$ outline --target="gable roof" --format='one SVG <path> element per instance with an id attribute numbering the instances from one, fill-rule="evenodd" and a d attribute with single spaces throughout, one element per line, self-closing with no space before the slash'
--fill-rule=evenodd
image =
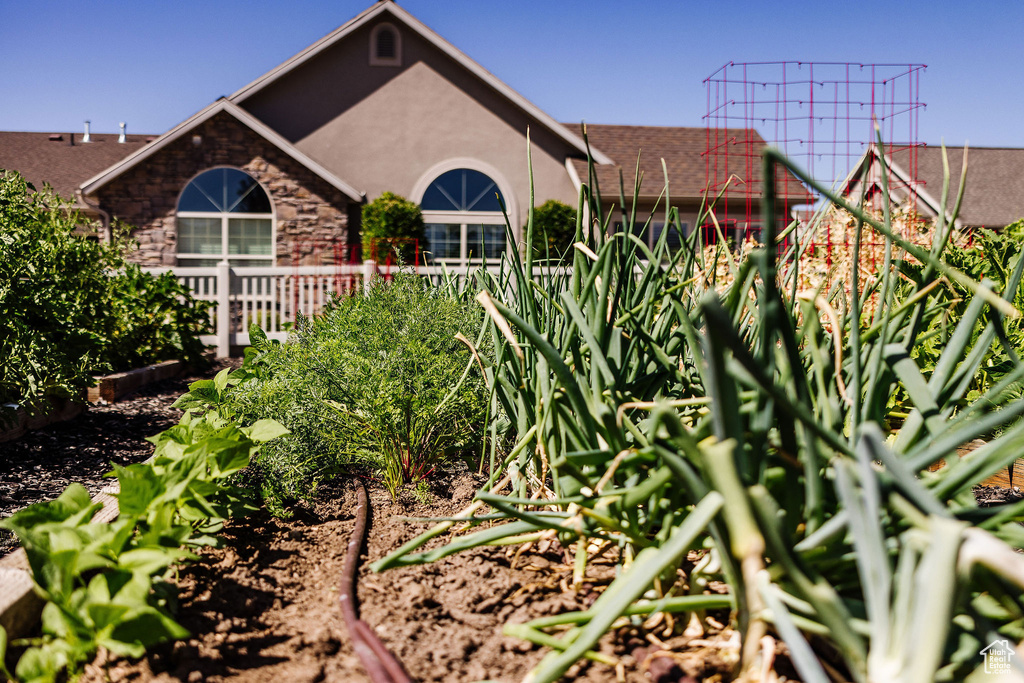
<path id="1" fill-rule="evenodd" d="M 965 226 L 980 226 L 1003 227 L 1024 217 L 1024 148 L 969 148 L 967 150 L 967 176 L 959 220 Z M 917 177 L 923 184 L 921 195 L 930 197 L 937 213 L 943 182 L 942 146 L 924 145 L 916 149 Z M 949 210 L 954 205 L 963 166 L 964 147 L 946 147 L 950 173 Z M 913 172 L 909 149 L 893 154 L 893 162 L 908 174 Z"/>
<path id="2" fill-rule="evenodd" d="M 243 124 L 356 202 L 361 201 L 364 194 L 339 178 L 296 148 L 288 141 L 261 122 L 257 118 L 226 99 L 221 98 L 155 140 L 147 146 L 139 150 L 82 183 L 81 189 L 84 194 L 91 194 L 119 175 L 150 157 L 168 145 L 219 113 L 224 112 L 232 116 Z"/>
<path id="3" fill-rule="evenodd" d="M 1009 148 L 967 147 L 968 168 L 965 189 L 957 224 L 968 227 L 1004 227 L 1024 217 L 1024 148 Z M 943 209 L 940 205 L 944 175 L 942 146 L 922 145 L 904 146 L 886 155 L 888 171 L 904 187 L 913 187 L 919 206 L 928 215 L 937 215 Z M 947 220 L 955 202 L 963 167 L 964 147 L 946 147 L 949 170 L 949 195 L 945 209 Z M 851 171 L 847 181 L 848 189 L 858 181 L 862 172 L 864 155 Z M 877 147 L 873 145 L 865 154 L 878 159 Z"/>
<path id="4" fill-rule="evenodd" d="M 132 153 L 144 148 L 155 136 L 135 134 L 127 134 L 125 143 L 118 143 L 118 134 L 90 133 L 90 142 L 82 143 L 80 134 L 66 133 L 15 132 L 0 132 L 0 169 L 17 171 L 40 190 L 46 182 L 50 184 L 58 195 L 67 198 L 74 198 L 76 189 L 84 181 Z"/>
<path id="5" fill-rule="evenodd" d="M 708 144 L 708 129 L 703 127 L 640 126 L 589 124 L 585 125 L 588 142 L 599 147 L 615 160 L 615 166 L 595 166 L 595 174 L 602 194 L 615 196 L 618 192 L 621 172 L 627 198 L 631 195 L 635 183 L 638 155 L 639 169 L 642 175 L 639 191 L 640 198 L 656 198 L 664 191 L 665 177 L 661 161 L 665 160 L 671 198 L 699 199 L 704 195 L 708 179 L 706 152 Z M 717 131 L 718 137 L 733 140 L 750 140 L 752 151 L 758 151 L 768 145 L 757 132 L 751 129 L 725 129 Z M 738 154 L 728 158 L 729 169 L 717 169 L 716 177 L 725 178 L 732 174 L 742 177 L 747 173 L 745 157 Z M 793 183 L 786 183 L 786 188 L 802 188 L 796 191 L 789 190 L 788 196 L 792 204 L 813 200 L 796 178 L 791 176 Z M 572 163 L 580 179 L 588 179 L 587 160 L 573 159 Z M 751 166 L 753 182 L 760 182 L 761 165 L 759 160 Z"/>
<path id="6" fill-rule="evenodd" d="M 561 124 L 455 47 L 391 0 L 380 0 L 334 31 L 268 72 L 232 94 L 228 99 L 239 104 L 369 23 L 385 14 L 405 25 L 448 56 L 524 112 L 581 153 L 586 155 L 586 148 L 581 138 L 575 135 L 571 129 Z M 596 164 L 613 164 L 612 158 L 591 146 L 591 152 Z"/>

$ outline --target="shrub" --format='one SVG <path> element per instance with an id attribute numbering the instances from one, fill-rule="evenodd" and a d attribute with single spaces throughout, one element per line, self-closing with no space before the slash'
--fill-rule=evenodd
<path id="1" fill-rule="evenodd" d="M 398 273 L 391 282 L 377 281 L 365 295 L 334 299 L 319 318 L 301 320 L 297 334 L 284 346 L 260 342 L 250 355 L 230 398 L 246 420 L 273 417 L 287 426 L 293 434 L 268 448 L 259 463 L 265 494 L 272 502 L 297 498 L 311 493 L 317 481 L 352 463 L 368 464 L 377 471 L 393 495 L 401 485 L 422 480 L 443 460 L 475 452 L 482 440 L 486 395 L 481 377 L 466 346 L 455 338 L 458 333 L 472 337 L 479 330 L 481 315 L 465 296 L 431 286 L 427 281 L 411 273 Z"/>
<path id="2" fill-rule="evenodd" d="M 414 263 L 416 258 L 415 244 L 411 241 L 417 240 L 420 253 L 427 247 L 423 217 L 418 205 L 402 197 L 390 192 L 385 192 L 381 196 L 364 206 L 362 210 L 362 234 L 363 258 L 380 262 L 386 260 L 388 256 L 397 254 L 404 263 Z"/>
<path id="3" fill-rule="evenodd" d="M 577 211 L 569 205 L 552 198 L 534 209 L 533 218 L 533 247 L 539 255 L 544 256 L 548 254 L 553 258 L 560 257 L 570 248 L 576 237 Z M 524 225 L 524 236 L 526 230 Z"/>
<path id="4" fill-rule="evenodd" d="M 188 292 L 170 278 L 156 279 L 125 263 L 124 255 L 129 245 L 123 239 L 107 244 L 91 239 L 79 229 L 82 221 L 69 202 L 56 196 L 48 187 L 38 192 L 17 173 L 0 171 L 0 312 L 5 324 L 0 329 L 0 403 L 21 403 L 29 407 L 38 406 L 46 396 L 75 397 L 93 383 L 92 375 L 171 358 L 199 361 L 201 349 L 197 337 L 206 325 L 206 319 Z"/>
<path id="5" fill-rule="evenodd" d="M 1024 236 L 1024 221 L 1018 221 L 998 232 L 982 229 L 975 231 L 969 244 L 951 243 L 943 254 L 945 262 L 963 272 L 975 281 L 992 280 L 996 292 L 1003 291 L 1012 279 L 1012 269 L 1022 250 L 1021 240 Z M 914 351 L 914 356 L 919 362 L 926 377 L 930 377 L 959 324 L 968 311 L 972 293 L 962 283 L 948 282 L 937 292 L 936 297 L 944 302 L 929 321 L 930 333 Z M 975 400 L 1017 368 L 1020 354 L 1024 351 L 1024 328 L 1019 317 L 1001 320 L 1003 343 L 992 346 L 986 353 L 979 370 L 972 379 L 966 397 L 969 402 Z M 990 323 L 990 316 L 986 316 L 974 323 L 970 342 L 975 343 Z M 1024 291 L 1017 290 L 1012 304 L 1019 311 L 1024 312 Z M 916 278 L 920 266 L 906 269 Z M 1021 386 L 1015 385 L 1012 390 L 1021 395 Z"/>
<path id="6" fill-rule="evenodd" d="M 198 337 L 209 327 L 208 303 L 194 300 L 188 287 L 180 283 L 171 272 L 155 276 L 143 272 L 137 264 L 126 264 L 122 271 L 111 280 L 110 320 L 104 357 L 116 372 L 166 360 L 181 359 L 198 366 L 203 365 L 204 346 Z"/>

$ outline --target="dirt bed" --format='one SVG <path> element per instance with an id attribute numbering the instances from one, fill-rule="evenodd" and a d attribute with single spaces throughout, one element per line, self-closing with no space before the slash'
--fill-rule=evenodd
<path id="1" fill-rule="evenodd" d="M 200 562 L 182 572 L 179 620 L 195 637 L 157 648 L 140 662 L 96 660 L 83 681 L 207 681 L 367 681 L 350 643 L 337 603 L 345 546 L 354 523 L 355 493 L 350 482 L 323 491 L 316 505 L 299 508 L 292 520 L 279 520 L 264 514 L 231 523 L 224 532 L 224 547 L 207 551 Z M 520 681 L 544 653 L 523 640 L 502 636 L 501 626 L 563 611 L 585 609 L 598 595 L 592 585 L 577 593 L 564 583 L 571 571 L 556 542 L 545 553 L 525 552 L 512 567 L 516 551 L 490 547 L 464 553 L 428 565 L 399 568 L 376 576 L 366 566 L 424 530 L 424 523 L 404 521 L 400 517 L 445 516 L 462 510 L 472 499 L 481 478 L 465 472 L 435 483 L 435 501 L 425 505 L 409 496 L 395 503 L 379 488 L 370 487 L 373 520 L 359 582 L 360 613 L 407 668 L 413 680 L 427 682 Z M 646 672 L 651 667 L 656 681 L 721 680 L 731 658 L 726 633 L 695 640 L 688 656 L 679 637 L 667 645 L 682 652 L 673 657 L 648 657 L 659 650 L 632 628 L 605 638 L 600 649 L 622 661 L 619 674 L 632 683 L 652 681 Z M 574 668 L 567 679 L 592 682 L 617 680 L 617 671 L 606 665 L 588 663 Z M 611 561 L 594 566 L 592 579 L 598 584 L 611 579 L 614 571 Z"/>
<path id="2" fill-rule="evenodd" d="M 195 635 L 183 641 L 158 647 L 141 661 L 109 660 L 101 653 L 82 681 L 253 681 L 366 681 L 365 674 L 352 648 L 338 606 L 338 586 L 355 507 L 355 492 L 350 481 L 323 487 L 315 504 L 296 507 L 293 519 L 281 520 L 264 513 L 230 522 L 223 533 L 223 548 L 204 550 L 201 560 L 180 573 L 178 620 Z M 590 566 L 587 582 L 579 592 L 566 585 L 572 571 L 556 541 L 541 552 L 534 548 L 517 556 L 517 548 L 482 548 L 427 565 L 402 568 L 375 575 L 366 566 L 424 530 L 427 524 L 402 518 L 449 516 L 467 507 L 482 479 L 468 472 L 448 473 L 435 481 L 429 503 L 418 501 L 409 493 L 395 503 L 380 488 L 369 486 L 373 519 L 359 582 L 360 613 L 404 664 L 416 682 L 520 681 L 544 654 L 541 649 L 501 633 L 502 625 L 589 607 L 615 573 L 611 557 Z M 82 481 L 93 491 L 103 487 L 110 460 L 124 464 L 145 460 L 153 449 L 143 438 L 175 423 L 181 413 L 169 406 L 195 376 L 154 385 L 121 404 L 94 407 L 82 417 L 0 446 L 0 516 L 30 503 L 55 497 L 69 481 Z M 694 635 L 667 635 L 662 623 L 652 633 L 632 625 L 603 638 L 600 650 L 621 662 L 619 669 L 589 662 L 573 668 L 566 680 L 648 682 L 727 680 L 738 645 L 728 627 Z M 1022 495 L 1013 489 L 981 487 L 975 491 L 981 505 L 1013 503 Z M 782 643 L 777 643 L 776 673 L 793 680 Z M 711 615 L 726 624 L 727 614 Z"/>

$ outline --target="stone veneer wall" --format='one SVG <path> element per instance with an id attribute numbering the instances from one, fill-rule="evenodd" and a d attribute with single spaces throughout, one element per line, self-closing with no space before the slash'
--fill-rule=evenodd
<path id="1" fill-rule="evenodd" d="M 296 255 L 300 264 L 333 263 L 336 252 L 346 261 L 358 240 L 359 205 L 233 117 L 222 112 L 99 189 L 93 196 L 111 216 L 134 227 L 132 234 L 140 247 L 128 258 L 144 266 L 176 265 L 176 205 L 181 192 L 189 181 L 201 172 L 217 166 L 231 166 L 248 172 L 267 189 L 274 205 L 276 218 L 276 265 L 295 265 Z M 202 137 L 198 146 L 192 142 L 195 135 Z"/>

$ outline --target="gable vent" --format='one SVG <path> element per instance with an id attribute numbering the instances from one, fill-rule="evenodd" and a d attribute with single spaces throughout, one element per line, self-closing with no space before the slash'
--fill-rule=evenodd
<path id="1" fill-rule="evenodd" d="M 370 50 L 370 64 L 381 66 L 399 66 L 401 62 L 401 42 L 400 35 L 395 27 L 388 23 L 377 24 L 371 33 Z"/>
<path id="2" fill-rule="evenodd" d="M 389 28 L 385 28 L 378 32 L 377 37 L 376 55 L 378 59 L 394 59 L 396 54 L 395 33 Z"/>

